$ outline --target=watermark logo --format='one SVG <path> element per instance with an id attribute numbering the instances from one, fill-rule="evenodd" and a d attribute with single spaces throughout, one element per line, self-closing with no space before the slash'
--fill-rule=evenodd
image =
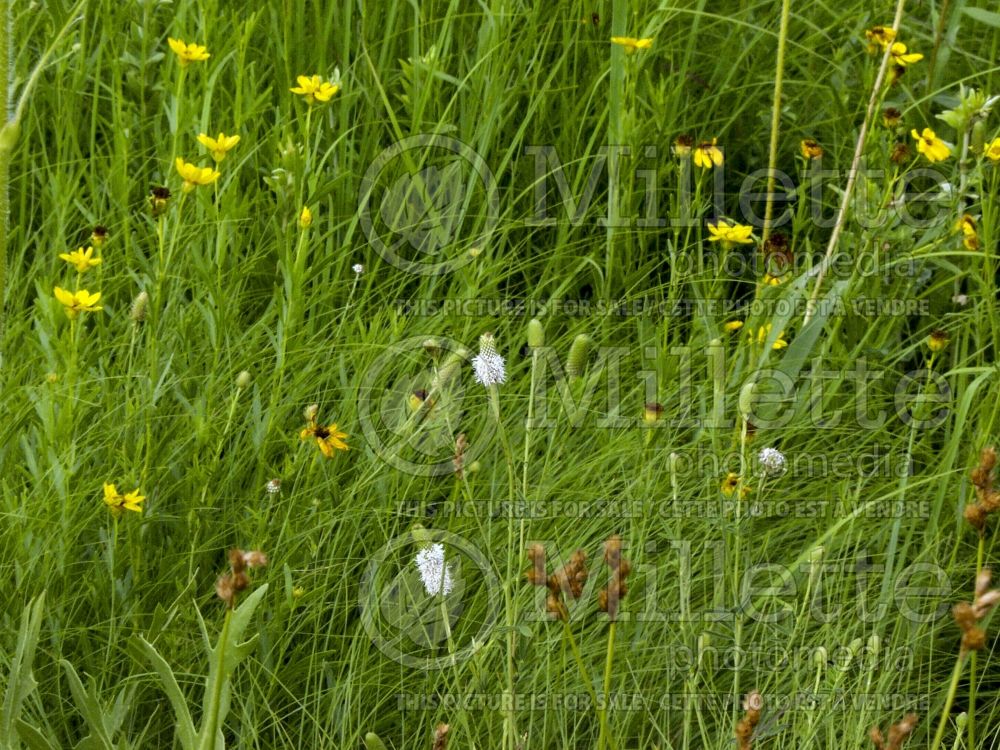
<path id="1" fill-rule="evenodd" d="M 363 627 L 374 644 L 385 656 L 407 667 L 426 671 L 447 668 L 467 660 L 486 644 L 497 623 L 501 601 L 499 580 L 490 563 L 477 547 L 463 537 L 444 531 L 419 529 L 391 540 L 373 555 L 362 578 L 359 595 Z M 440 584 L 428 579 L 428 566 L 421 563 L 421 553 L 439 561 Z"/>
<path id="2" fill-rule="evenodd" d="M 499 218 L 499 194 L 495 178 L 482 156 L 465 143 L 450 137 L 434 134 L 421 134 L 402 139 L 380 153 L 366 171 L 359 188 L 359 220 L 368 242 L 387 262 L 404 271 L 420 275 L 437 275 L 452 272 L 474 259 L 475 249 L 484 247 L 497 225 Z"/>
<path id="3" fill-rule="evenodd" d="M 461 461 L 466 467 L 491 444 L 495 425 L 487 416 L 485 391 L 481 388 L 468 389 L 472 353 L 460 343 L 450 338 L 414 336 L 389 346 L 364 373 L 359 392 L 358 414 L 365 439 L 379 457 L 398 470 L 417 476 L 444 476 L 456 471 L 457 438 L 464 433 Z"/>

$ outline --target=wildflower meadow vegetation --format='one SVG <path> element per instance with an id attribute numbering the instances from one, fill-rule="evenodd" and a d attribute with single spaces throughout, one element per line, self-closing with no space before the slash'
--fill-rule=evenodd
<path id="1" fill-rule="evenodd" d="M 1000 675 L 993 573 L 1000 563 L 998 248 L 1000 244 L 1000 11 L 988 0 L 730 0 L 378 1 L 0 0 L 0 84 L 6 104 L 0 134 L 0 749 L 499 749 L 1000 748 Z"/>

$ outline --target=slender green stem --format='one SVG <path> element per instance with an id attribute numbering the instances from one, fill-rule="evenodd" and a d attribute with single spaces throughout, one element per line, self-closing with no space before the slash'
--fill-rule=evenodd
<path id="1" fill-rule="evenodd" d="M 852 161 L 840 205 L 823 260 L 816 269 L 816 280 L 803 317 L 803 326 L 807 325 L 815 313 L 815 307 L 826 272 L 831 264 L 843 230 L 851 203 L 859 169 L 867 140 L 868 129 L 873 119 L 874 113 L 883 94 L 883 87 L 891 56 L 891 47 L 886 47 L 872 90 L 865 116 L 861 124 Z M 898 33 L 902 19 L 906 0 L 898 0 L 892 29 Z"/>
<path id="2" fill-rule="evenodd" d="M 602 709 L 603 713 L 603 720 L 601 721 L 600 736 L 598 747 L 603 750 L 606 742 L 610 742 L 610 730 L 607 714 L 611 685 L 610 686 L 613 666 L 613 659 L 616 631 L 616 621 L 612 620 L 609 625 L 607 648 L 603 681 L 603 693 L 604 705 Z"/>
<path id="3" fill-rule="evenodd" d="M 957 693 L 957 689 L 963 666 L 965 662 L 967 654 L 961 652 L 956 660 L 944 705 L 942 709 L 940 721 L 930 750 L 937 750 L 940 748 L 947 725 L 953 703 Z"/>
<path id="4" fill-rule="evenodd" d="M 767 195 L 765 209 L 764 225 L 762 231 L 762 242 L 766 243 L 770 234 L 773 217 L 773 203 L 775 184 L 778 145 L 780 125 L 783 76 L 785 61 L 785 50 L 788 33 L 788 26 L 791 0 L 783 0 L 779 32 L 772 111 L 767 182 Z"/>

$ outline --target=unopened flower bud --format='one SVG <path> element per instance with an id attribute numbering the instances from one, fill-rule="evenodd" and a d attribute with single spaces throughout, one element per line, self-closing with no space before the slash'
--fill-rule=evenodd
<path id="1" fill-rule="evenodd" d="M 590 336 L 586 334 L 579 334 L 574 340 L 571 346 L 568 357 L 566 367 L 566 373 L 568 377 L 576 377 L 581 376 L 586 368 L 592 342 Z"/>
<path id="2" fill-rule="evenodd" d="M 536 318 L 532 318 L 527 325 L 527 342 L 529 347 L 536 349 L 544 346 L 544 329 L 541 322 Z"/>

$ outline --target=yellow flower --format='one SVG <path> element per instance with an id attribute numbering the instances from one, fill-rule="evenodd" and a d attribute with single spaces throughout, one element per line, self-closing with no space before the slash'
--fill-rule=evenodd
<path id="1" fill-rule="evenodd" d="M 750 493 L 751 488 L 745 484 L 741 486 L 740 475 L 734 472 L 729 472 L 723 481 L 720 488 L 722 493 L 727 497 L 732 497 L 736 492 L 739 487 L 739 495 L 741 499 L 746 497 Z"/>
<path id="2" fill-rule="evenodd" d="M 192 62 L 198 62 L 207 60 L 210 56 L 205 46 L 200 45 L 193 43 L 187 44 L 181 40 L 172 38 L 168 38 L 168 43 L 170 47 L 177 56 L 181 66 L 186 66 Z"/>
<path id="3" fill-rule="evenodd" d="M 677 156 L 682 157 L 690 155 L 694 144 L 693 139 L 690 135 L 684 134 L 678 135 L 673 144 L 673 153 Z"/>
<path id="4" fill-rule="evenodd" d="M 213 183 L 220 177 L 220 173 L 210 167 L 199 167 L 193 164 L 185 162 L 182 158 L 177 157 L 175 164 L 178 172 L 184 181 L 183 188 L 184 192 L 191 192 L 196 186 L 203 185 L 208 185 Z"/>
<path id="5" fill-rule="evenodd" d="M 290 92 L 303 96 L 310 105 L 316 101 L 323 102 L 328 102 L 336 94 L 340 91 L 341 87 L 339 82 L 327 82 L 322 80 L 319 75 L 307 76 L 301 75 L 297 77 L 298 86 L 290 89 Z"/>
<path id="6" fill-rule="evenodd" d="M 995 162 L 1000 161 L 1000 138 L 996 138 L 984 147 L 984 153 L 991 161 Z"/>
<path id="7" fill-rule="evenodd" d="M 303 229 L 309 228 L 313 222 L 313 215 L 308 206 L 303 206 L 302 210 L 299 217 L 299 226 Z"/>
<path id="8" fill-rule="evenodd" d="M 885 48 L 895 41 L 896 35 L 895 30 L 888 26 L 877 25 L 866 31 L 865 34 L 868 44 L 869 51 L 874 52 L 878 47 Z"/>
<path id="9" fill-rule="evenodd" d="M 108 235 L 108 229 L 102 225 L 98 225 L 93 228 L 91 238 L 93 245 L 100 247 L 107 241 Z"/>
<path id="10" fill-rule="evenodd" d="M 766 286 L 779 286 L 782 282 L 782 278 L 778 276 L 773 275 L 769 272 L 764 274 L 761 283 Z"/>
<path id="11" fill-rule="evenodd" d="M 79 290 L 75 292 L 70 292 L 59 287 L 54 287 L 54 293 L 55 297 L 63 306 L 68 317 L 72 320 L 76 318 L 80 312 L 95 312 L 104 309 L 97 305 L 101 297 L 101 292 L 91 293 L 86 290 Z"/>
<path id="12" fill-rule="evenodd" d="M 99 265 L 103 260 L 99 257 L 94 257 L 94 248 L 89 246 L 85 249 L 81 247 L 70 253 L 60 253 L 59 258 L 69 263 L 75 267 L 78 273 L 84 273 L 90 269 Z"/>
<path id="13" fill-rule="evenodd" d="M 651 48 L 653 42 L 652 38 L 638 38 L 629 37 L 615 36 L 610 38 L 612 43 L 624 47 L 626 54 L 630 55 L 637 51 Z"/>
<path id="14" fill-rule="evenodd" d="M 733 320 L 726 322 L 723 326 L 723 330 L 726 332 L 732 332 L 740 330 L 744 325 L 744 321 L 740 320 Z"/>
<path id="15" fill-rule="evenodd" d="M 951 153 L 950 147 L 942 140 L 937 137 L 935 132 L 929 128 L 924 128 L 922 133 L 918 133 L 915 129 L 911 130 L 911 135 L 917 142 L 917 150 L 933 163 L 947 159 Z"/>
<path id="16" fill-rule="evenodd" d="M 217 138 L 212 138 L 204 133 L 197 135 L 197 140 L 210 151 L 213 158 L 217 163 L 222 161 L 225 157 L 228 151 L 235 147 L 240 141 L 240 135 L 227 136 L 220 131 Z"/>
<path id="17" fill-rule="evenodd" d="M 806 160 L 819 159 L 823 154 L 823 150 L 819 143 L 812 139 L 805 139 L 800 142 L 800 149 L 803 156 Z"/>
<path id="18" fill-rule="evenodd" d="M 955 229 L 963 234 L 963 244 L 967 249 L 975 251 L 980 249 L 980 245 L 977 228 L 977 223 L 974 217 L 968 214 L 964 214 L 956 224 Z"/>
<path id="19" fill-rule="evenodd" d="M 942 351 L 946 347 L 949 342 L 950 338 L 947 332 L 936 328 L 928 337 L 926 343 L 931 352 L 935 354 Z"/>
<path id="20" fill-rule="evenodd" d="M 718 220 L 715 225 L 709 223 L 708 228 L 710 236 L 709 242 L 722 242 L 727 245 L 738 244 L 752 244 L 753 241 L 751 237 L 753 230 L 752 226 L 738 224 L 729 225 L 725 220 Z"/>
<path id="21" fill-rule="evenodd" d="M 893 62 L 898 65 L 904 67 L 909 64 L 917 62 L 923 59 L 923 55 L 919 53 L 908 53 L 906 45 L 899 42 L 894 42 L 890 48 L 890 52 Z"/>
<path id="22" fill-rule="evenodd" d="M 706 141 L 700 143 L 694 153 L 694 161 L 695 165 L 706 169 L 710 169 L 714 166 L 721 166 L 724 160 L 722 151 L 716 145 L 718 139 L 714 138 L 710 142 Z"/>
<path id="23" fill-rule="evenodd" d="M 141 504 L 146 498 L 139 494 L 139 488 L 123 495 L 117 489 L 115 484 L 107 483 L 103 483 L 104 498 L 104 502 L 116 516 L 121 514 L 123 510 L 127 510 L 141 513 L 142 509 Z"/>
<path id="24" fill-rule="evenodd" d="M 748 337 L 751 343 L 754 343 L 759 346 L 763 346 L 770 334 L 772 328 L 771 324 L 767 324 L 759 327 L 755 335 L 754 331 L 748 331 Z M 779 350 L 787 347 L 788 343 L 784 338 L 784 332 L 781 332 L 772 345 L 772 350 Z"/>
<path id="25" fill-rule="evenodd" d="M 348 445 L 342 440 L 348 435 L 339 431 L 336 423 L 326 426 L 319 425 L 315 418 L 315 410 L 309 409 L 309 425 L 300 432 L 301 440 L 314 439 L 325 457 L 330 458 L 334 455 L 335 450 L 348 450 Z"/>

